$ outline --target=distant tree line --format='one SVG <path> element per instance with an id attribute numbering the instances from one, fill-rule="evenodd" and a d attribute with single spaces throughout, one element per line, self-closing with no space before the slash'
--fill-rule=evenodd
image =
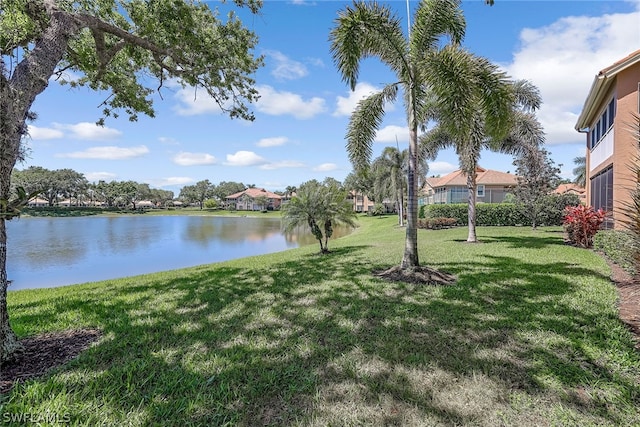
<path id="1" fill-rule="evenodd" d="M 174 199 L 174 195 L 172 191 L 150 188 L 149 184 L 132 181 L 108 181 L 101 180 L 96 183 L 90 183 L 83 174 L 71 169 L 63 169 L 51 170 L 38 166 L 33 166 L 23 170 L 14 169 L 11 180 L 14 191 L 19 187 L 23 188 L 27 194 L 35 195 L 40 198 L 46 200 L 49 206 L 57 206 L 61 201 L 66 201 L 75 206 L 86 206 L 129 207 L 135 209 L 140 201 L 147 200 L 158 206 L 164 205 Z"/>
<path id="2" fill-rule="evenodd" d="M 173 191 L 152 188 L 146 183 L 141 183 L 134 181 L 100 180 L 96 182 L 89 182 L 83 174 L 71 169 L 63 169 L 51 170 L 38 166 L 32 166 L 22 170 L 14 169 L 11 178 L 12 192 L 16 193 L 18 188 L 22 188 L 26 193 L 47 201 L 48 206 L 55 206 L 66 200 L 73 206 L 98 206 L 137 209 L 139 201 L 150 201 L 156 206 L 163 207 L 178 201 L 184 204 L 210 208 L 224 207 L 227 196 L 244 190 L 248 188 L 256 188 L 255 184 L 246 185 L 241 182 L 223 181 L 216 185 L 212 183 L 207 179 L 183 187 L 176 198 Z M 274 192 L 288 198 L 294 193 L 297 187 L 287 186 L 285 191 Z"/>

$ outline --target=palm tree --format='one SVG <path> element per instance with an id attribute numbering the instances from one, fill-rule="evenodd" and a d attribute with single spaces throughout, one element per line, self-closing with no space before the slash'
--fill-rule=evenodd
<path id="1" fill-rule="evenodd" d="M 464 35 L 466 25 L 458 0 L 422 0 L 418 6 L 408 39 L 404 34 L 400 21 L 387 7 L 371 2 L 357 1 L 340 13 L 330 34 L 331 48 L 334 61 L 345 82 L 354 90 L 358 81 L 360 61 L 369 57 L 376 57 L 394 72 L 397 81 L 387 85 L 380 91 L 360 101 L 350 119 L 347 132 L 347 149 L 349 157 L 356 170 L 366 169 L 371 159 L 373 141 L 384 116 L 385 103 L 394 101 L 402 89 L 409 130 L 407 181 L 407 221 L 405 247 L 401 268 L 409 270 L 419 266 L 417 243 L 417 224 L 418 212 L 416 175 L 418 158 L 418 125 L 427 121 L 427 111 L 424 102 L 428 88 L 427 76 L 431 73 L 433 57 L 439 55 L 442 38 L 447 37 L 455 44 L 459 43 Z"/>
<path id="2" fill-rule="evenodd" d="M 447 54 L 440 56 L 442 60 L 430 77 L 434 89 L 431 102 L 434 116 L 437 122 L 436 126 L 420 138 L 421 149 L 428 153 L 433 158 L 441 148 L 454 147 L 459 158 L 460 168 L 466 176 L 468 195 L 468 235 L 467 242 L 477 242 L 476 227 L 476 211 L 477 171 L 481 150 L 486 149 L 507 153 L 516 154 L 528 147 L 538 147 L 543 141 L 542 129 L 530 111 L 538 108 L 541 102 L 539 93 L 536 87 L 525 81 L 510 82 L 503 72 L 484 58 L 476 56 L 457 47 L 445 48 Z"/>
<path id="3" fill-rule="evenodd" d="M 586 156 L 580 156 L 573 159 L 575 167 L 572 172 L 575 177 L 574 179 L 574 183 L 584 188 L 586 184 Z"/>
<path id="4" fill-rule="evenodd" d="M 347 191 L 332 182 L 321 183 L 316 180 L 311 180 L 299 186 L 297 194 L 286 204 L 282 206 L 283 223 L 285 231 L 291 231 L 295 228 L 306 224 L 319 243 L 321 253 L 328 253 L 328 241 L 333 233 L 333 226 L 337 224 L 344 224 L 351 227 L 355 227 L 355 214 L 351 203 L 347 198 Z"/>
<path id="5" fill-rule="evenodd" d="M 395 200 L 398 216 L 398 222 L 400 226 L 404 226 L 404 205 L 406 182 L 406 178 L 408 167 L 408 150 L 400 150 L 395 147 L 386 147 L 383 151 L 381 155 L 372 162 L 371 169 L 373 177 L 375 200 L 380 201 L 387 197 L 391 197 Z M 422 187 L 422 181 L 428 172 L 428 165 L 425 156 L 419 156 L 417 164 L 418 187 Z"/>
<path id="6" fill-rule="evenodd" d="M 295 186 L 287 186 L 285 189 L 285 198 L 291 198 L 291 197 L 296 191 L 297 190 Z"/>

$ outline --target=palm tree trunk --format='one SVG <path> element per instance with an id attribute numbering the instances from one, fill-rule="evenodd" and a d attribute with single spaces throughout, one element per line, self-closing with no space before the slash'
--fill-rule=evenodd
<path id="1" fill-rule="evenodd" d="M 396 197 L 398 205 L 399 219 L 399 224 L 402 228 L 404 225 L 404 215 L 403 192 L 402 179 L 400 182 L 399 192 Z"/>
<path id="2" fill-rule="evenodd" d="M 467 242 L 477 242 L 476 229 L 476 172 L 475 167 L 472 171 L 468 171 L 467 176 L 468 198 L 468 237 Z"/>
<path id="3" fill-rule="evenodd" d="M 408 198 L 405 249 L 403 259 L 401 265 L 402 269 L 411 269 L 419 266 L 417 238 L 417 221 L 418 217 L 417 206 L 417 182 L 415 178 L 415 174 L 417 169 L 417 149 L 418 145 L 417 140 L 417 121 L 415 116 L 415 112 L 413 88 L 411 87 L 409 97 L 409 152 L 408 183 Z"/>

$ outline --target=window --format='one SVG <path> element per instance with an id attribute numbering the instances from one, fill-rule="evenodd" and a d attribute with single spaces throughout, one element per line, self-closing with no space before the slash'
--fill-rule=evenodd
<path id="1" fill-rule="evenodd" d="M 612 99 L 608 107 L 608 115 L 609 117 L 608 126 L 610 129 L 613 125 L 615 114 L 615 104 L 613 99 Z"/>
<path id="2" fill-rule="evenodd" d="M 476 192 L 477 197 L 484 197 L 485 195 L 485 186 L 480 184 L 481 185 L 477 185 L 477 194 Z"/>
<path id="3" fill-rule="evenodd" d="M 615 99 L 612 99 L 601 114 L 598 119 L 591 128 L 589 146 L 591 149 L 595 147 L 606 134 L 613 125 L 615 116 Z"/>
<path id="4" fill-rule="evenodd" d="M 592 178 L 590 183 L 591 195 L 591 205 L 595 210 L 602 209 L 608 212 L 611 212 L 613 208 L 613 167 L 609 165 L 609 167 Z M 613 225 L 609 222 L 605 222 L 605 228 L 609 228 Z"/>

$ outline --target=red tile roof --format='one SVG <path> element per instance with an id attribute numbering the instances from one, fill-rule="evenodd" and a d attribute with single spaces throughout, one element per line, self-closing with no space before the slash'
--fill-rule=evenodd
<path id="1" fill-rule="evenodd" d="M 253 198 L 262 197 L 266 197 L 270 199 L 282 199 L 282 196 L 266 190 L 263 188 L 249 188 L 231 195 L 230 195 L 225 198 L 230 199 L 236 199 L 240 197 L 245 194 Z"/>
<path id="2" fill-rule="evenodd" d="M 552 192 L 559 194 L 571 193 L 575 193 L 581 195 L 585 194 L 586 193 L 586 189 L 576 184 L 572 183 L 567 183 L 569 184 L 561 184 Z"/>
<path id="3" fill-rule="evenodd" d="M 482 185 L 494 185 L 515 186 L 517 183 L 516 175 L 508 173 L 476 167 L 477 174 L 476 183 Z M 433 188 L 449 186 L 466 186 L 466 175 L 461 170 L 457 170 L 439 178 L 427 178 L 426 184 Z"/>

